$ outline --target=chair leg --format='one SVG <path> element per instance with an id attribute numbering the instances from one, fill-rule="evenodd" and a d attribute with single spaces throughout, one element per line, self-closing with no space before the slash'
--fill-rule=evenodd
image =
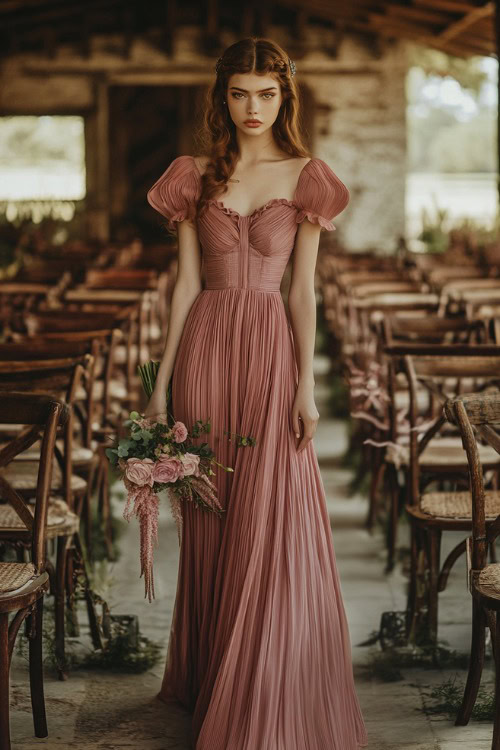
<path id="1" fill-rule="evenodd" d="M 58 675 L 60 680 L 66 680 L 68 676 L 66 672 L 65 653 L 65 596 L 66 574 L 67 552 L 68 536 L 58 536 L 57 541 L 56 580 L 55 599 L 55 652 Z"/>
<path id="2" fill-rule="evenodd" d="M 99 488 L 100 474 L 101 474 L 100 461 L 97 466 L 93 465 L 89 472 L 87 490 L 83 498 L 82 517 L 84 525 L 85 542 L 87 558 L 91 562 L 91 553 L 92 547 L 91 543 L 92 523 L 92 500 L 94 485 L 96 481 Z"/>
<path id="3" fill-rule="evenodd" d="M 389 503 L 390 501 L 387 535 L 387 560 L 385 572 L 390 572 L 394 567 L 394 563 L 396 542 L 399 510 L 399 487 L 397 475 L 395 468 L 391 466 L 389 473 Z"/>
<path id="4" fill-rule="evenodd" d="M 497 562 L 496 549 L 496 541 L 494 538 L 489 544 L 488 546 L 490 563 L 495 563 Z"/>
<path id="5" fill-rule="evenodd" d="M 114 560 L 113 547 L 113 539 L 111 513 L 109 486 L 108 466 L 103 471 L 99 494 L 99 508 L 101 512 L 100 521 L 103 527 L 107 556 L 110 561 Z"/>
<path id="6" fill-rule="evenodd" d="M 438 586 L 440 563 L 441 529 L 430 527 L 427 532 L 428 536 L 429 554 L 428 562 L 429 566 L 428 614 L 429 636 L 433 643 L 437 643 L 438 623 Z"/>
<path id="7" fill-rule="evenodd" d="M 366 522 L 366 528 L 370 531 L 372 531 L 376 522 L 378 506 L 378 496 L 379 488 L 383 480 L 386 468 L 386 464 L 384 460 L 379 460 L 379 463 L 376 463 L 373 469 L 370 487 L 369 500 L 369 510 Z"/>
<path id="8" fill-rule="evenodd" d="M 471 647 L 469 661 L 469 670 L 463 697 L 462 702 L 455 721 L 455 725 L 466 725 L 469 721 L 477 696 L 484 662 L 485 644 L 485 636 L 486 620 L 484 607 L 473 597 L 472 608 L 472 624 Z"/>
<path id="9" fill-rule="evenodd" d="M 491 750 L 500 750 L 500 721 L 498 708 L 500 705 L 500 617 L 497 611 L 495 614 L 495 640 L 496 646 L 494 654 L 495 660 L 495 701 L 494 724 Z"/>
<path id="10" fill-rule="evenodd" d="M 29 661 L 30 683 L 31 698 L 35 736 L 40 738 L 48 736 L 44 694 L 42 641 L 43 631 L 43 611 L 44 597 L 42 596 L 34 603 L 34 609 L 27 619 L 27 629 L 29 633 Z"/>
<path id="11" fill-rule="evenodd" d="M 4 750 L 11 750 L 10 733 L 9 700 L 9 679 L 10 665 L 8 641 L 8 613 L 1 613 L 0 616 L 0 747 Z"/>
<path id="12" fill-rule="evenodd" d="M 417 584 L 417 572 L 418 558 L 420 547 L 420 530 L 417 524 L 413 522 L 412 517 L 409 518 L 410 528 L 410 578 L 408 587 L 408 591 L 406 613 L 406 635 L 407 639 L 411 638 L 413 633 L 416 610 Z"/>

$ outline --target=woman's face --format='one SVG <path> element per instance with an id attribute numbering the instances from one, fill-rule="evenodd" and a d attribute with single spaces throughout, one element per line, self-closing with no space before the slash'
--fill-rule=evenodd
<path id="1" fill-rule="evenodd" d="M 229 77 L 226 99 L 230 115 L 236 127 L 246 134 L 252 136 L 260 135 L 272 126 L 278 115 L 282 99 L 280 83 L 270 74 L 260 75 L 253 73 L 235 73 Z M 259 122 L 252 125 L 251 120 L 255 120 Z"/>

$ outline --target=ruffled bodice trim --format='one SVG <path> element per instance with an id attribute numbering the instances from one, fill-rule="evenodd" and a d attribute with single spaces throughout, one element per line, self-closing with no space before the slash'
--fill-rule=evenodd
<path id="1" fill-rule="evenodd" d="M 296 218 L 296 222 L 299 223 L 303 222 L 306 218 L 312 223 L 318 224 L 324 229 L 329 231 L 336 230 L 335 226 L 332 222 L 321 216 L 309 210 L 303 209 L 298 212 Z"/>
<path id="2" fill-rule="evenodd" d="M 213 204 L 219 208 L 224 213 L 228 215 L 232 215 L 238 218 L 255 218 L 271 207 L 277 205 L 284 205 L 297 208 L 296 204 L 294 202 L 284 198 L 274 198 L 265 203 L 264 205 L 256 209 L 250 215 L 242 215 L 234 209 L 225 206 L 221 201 L 212 198 L 207 201 L 207 203 Z"/>

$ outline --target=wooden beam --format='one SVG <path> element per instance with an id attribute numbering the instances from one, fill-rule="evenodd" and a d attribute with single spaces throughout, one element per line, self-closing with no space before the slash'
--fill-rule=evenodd
<path id="1" fill-rule="evenodd" d="M 431 7 L 432 9 L 448 11 L 452 13 L 463 14 L 470 12 L 475 6 L 470 2 L 466 2 L 463 0 L 413 0 L 414 5 Z"/>
<path id="2" fill-rule="evenodd" d="M 164 34 L 165 50 L 168 56 L 173 56 L 173 49 L 174 39 L 177 23 L 177 0 L 164 0 L 165 4 L 165 29 Z"/>
<path id="3" fill-rule="evenodd" d="M 400 23 L 395 25 L 387 21 L 383 24 L 378 22 L 374 25 L 353 23 L 349 25 L 356 26 L 361 26 L 363 30 L 371 30 L 383 36 L 391 38 L 405 38 L 420 44 L 441 50 L 453 55 L 465 58 L 474 54 L 479 55 L 490 56 L 494 52 L 488 43 L 481 41 L 470 42 L 467 36 L 459 40 L 441 40 L 439 35 L 429 35 L 428 32 L 416 31 L 410 26 L 403 27 Z"/>
<path id="4" fill-rule="evenodd" d="M 450 21 L 450 17 L 448 14 L 435 11 L 430 8 L 428 10 L 424 8 L 423 9 L 396 5 L 388 5 L 385 12 L 388 17 L 392 17 L 399 18 L 404 20 L 428 23 L 432 25 L 442 26 L 447 25 Z"/>
<path id="5" fill-rule="evenodd" d="M 494 2 L 488 2 L 485 6 L 476 8 L 472 11 L 466 14 L 463 18 L 448 25 L 446 29 L 439 34 L 440 40 L 446 40 L 455 38 L 464 32 L 478 21 L 478 20 L 493 16 L 494 12 Z"/>

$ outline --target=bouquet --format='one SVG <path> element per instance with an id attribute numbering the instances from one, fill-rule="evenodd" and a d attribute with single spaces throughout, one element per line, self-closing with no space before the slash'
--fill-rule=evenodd
<path id="1" fill-rule="evenodd" d="M 189 431 L 183 422 L 175 420 L 169 411 L 170 385 L 167 389 L 167 412 L 152 419 L 133 411 L 123 425 L 129 429 L 126 437 L 119 439 L 114 447 L 106 449 L 106 454 L 112 464 L 120 469 L 127 493 L 127 499 L 123 515 L 128 522 L 134 514 L 138 519 L 140 526 L 140 550 L 141 572 L 145 581 L 145 594 L 151 602 L 154 597 L 153 558 L 153 547 L 158 544 L 159 492 L 166 490 L 178 531 L 179 545 L 181 541 L 182 524 L 181 501 L 193 501 L 196 507 L 221 515 L 224 511 L 218 499 L 216 486 L 209 477 L 215 474 L 212 468 L 214 464 L 231 473 L 233 468 L 224 466 L 216 460 L 215 455 L 206 442 L 200 445 L 193 443 L 193 439 L 211 431 L 210 420 L 204 422 L 199 419 Z M 146 395 L 151 397 L 158 368 L 159 362 L 148 362 L 138 368 Z M 246 436 L 240 444 L 253 446 L 255 439 Z"/>

